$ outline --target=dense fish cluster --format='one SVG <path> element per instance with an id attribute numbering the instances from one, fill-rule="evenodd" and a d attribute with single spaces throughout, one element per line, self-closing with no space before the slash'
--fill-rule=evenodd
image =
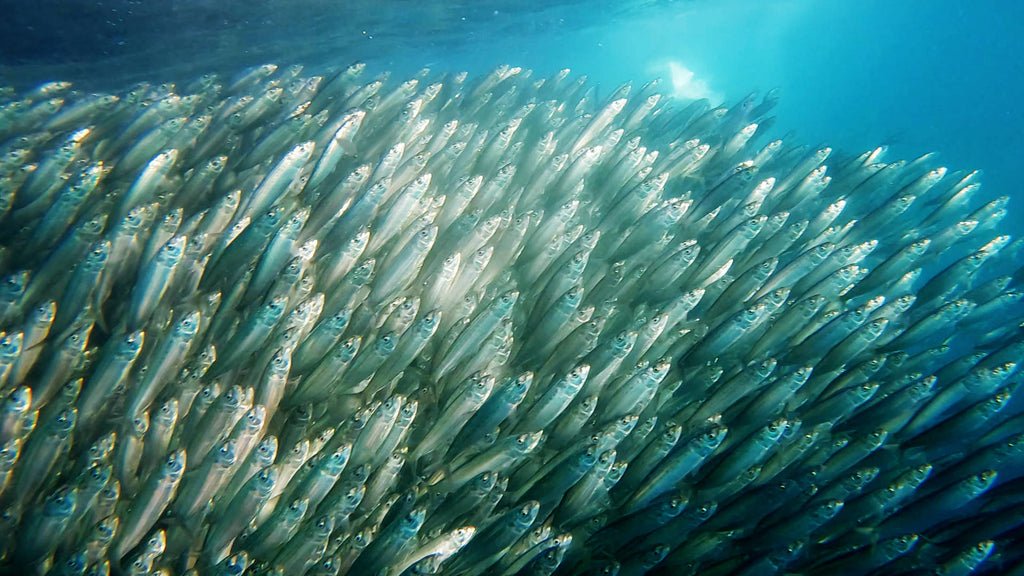
<path id="1" fill-rule="evenodd" d="M 1024 571 L 1022 414 L 1012 401 L 1022 341 L 1017 243 L 998 230 L 1007 198 L 982 202 L 976 173 L 948 173 L 930 157 L 886 163 L 882 148 L 852 158 L 765 137 L 774 94 L 718 108 L 660 97 L 658 83 L 621 87 L 605 99 L 566 70 L 545 79 L 506 65 L 479 79 L 423 71 L 405 82 L 366 77 L 360 64 L 319 76 L 267 65 L 230 80 L 207 76 L 184 85 L 140 85 L 116 95 L 79 93 L 64 82 L 0 95 L 0 332 L 0 570 L 13 574 L 539 575 L 544 574 L 955 574 Z"/>

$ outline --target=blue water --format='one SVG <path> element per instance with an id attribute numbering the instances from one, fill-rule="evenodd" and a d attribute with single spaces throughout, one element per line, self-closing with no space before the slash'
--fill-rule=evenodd
<path id="1" fill-rule="evenodd" d="M 996 0 L 970 3 L 948 0 L 811 0 L 543 1 L 293 0 L 0 0 L 0 85 L 30 86 L 49 80 L 71 80 L 83 90 L 117 89 L 137 81 L 184 81 L 211 70 L 230 76 L 246 67 L 266 62 L 307 64 L 312 71 L 366 60 L 369 77 L 389 69 L 399 80 L 426 66 L 440 71 L 467 70 L 480 75 L 505 62 L 534 70 L 539 78 L 566 67 L 595 81 L 602 97 L 626 81 L 638 85 L 660 76 L 664 92 L 687 98 L 700 97 L 729 106 L 752 91 L 778 90 L 781 97 L 771 135 L 814 145 L 825 144 L 851 155 L 887 144 L 887 160 L 910 159 L 932 151 L 950 170 L 984 170 L 984 198 L 1018 194 L 1024 143 L 1024 33 L 1024 4 Z M 1009 203 L 1012 234 L 1024 226 L 1024 198 Z"/>
<path id="2" fill-rule="evenodd" d="M 1024 9 L 1019 3 L 906 0 L 784 0 L 545 2 L 471 1 L 451 2 L 288 0 L 229 1 L 183 0 L 156 3 L 126 0 L 14 2 L 3 0 L 0 33 L 0 79 L 25 86 L 49 79 L 70 79 L 87 88 L 117 87 L 139 80 L 183 79 L 212 69 L 224 73 L 267 61 L 324 65 L 368 61 L 373 72 L 392 70 L 399 78 L 423 67 L 483 73 L 504 62 L 546 73 L 565 67 L 594 79 L 606 93 L 625 81 L 639 84 L 660 76 L 684 96 L 707 96 L 717 103 L 731 104 L 749 92 L 777 88 L 782 96 L 773 133 L 855 154 L 885 143 L 891 148 L 887 159 L 911 158 L 934 150 L 950 169 L 983 169 L 986 197 L 1017 193 L 1019 159 L 1024 151 L 1024 63 L 1024 36 L 1018 32 Z M 1019 207 L 1011 203 L 1010 218 L 1024 224 Z"/>
<path id="3" fill-rule="evenodd" d="M 890 147 L 889 159 L 910 158 L 935 150 L 950 169 L 983 169 L 986 195 L 1015 195 L 1019 188 L 1020 159 L 1024 150 L 1024 88 L 1024 40 L 1019 23 L 1024 20 L 1024 5 L 1005 2 L 907 1 L 865 0 L 855 2 L 796 0 L 763 1 L 731 0 L 724 1 L 653 3 L 650 7 L 593 27 L 543 39 L 479 39 L 480 46 L 451 56 L 455 61 L 473 63 L 495 55 L 531 67 L 569 66 L 608 86 L 667 75 L 672 61 L 694 72 L 695 80 L 705 82 L 708 94 L 730 104 L 752 90 L 778 89 L 781 95 L 774 132 L 778 137 L 792 131 L 797 140 L 811 144 L 824 143 L 849 152 L 862 152 L 884 143 Z M 1020 207 L 1011 203 L 1010 217 L 1023 224 Z"/>

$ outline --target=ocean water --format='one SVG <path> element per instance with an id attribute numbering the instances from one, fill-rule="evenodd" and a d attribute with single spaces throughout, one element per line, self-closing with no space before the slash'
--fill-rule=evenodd
<path id="1" fill-rule="evenodd" d="M 0 3 L 0 84 L 26 88 L 51 80 L 71 80 L 80 91 L 116 90 L 140 81 L 183 82 L 210 71 L 229 77 L 261 63 L 302 64 L 311 72 L 366 61 L 368 77 L 390 70 L 392 80 L 402 80 L 425 67 L 441 72 L 464 70 L 480 76 L 503 64 L 520 66 L 543 78 L 564 67 L 591 78 L 601 99 L 626 82 L 636 87 L 660 77 L 665 92 L 682 99 L 706 98 L 714 105 L 731 106 L 750 93 L 776 90 L 780 96 L 770 137 L 831 147 L 844 157 L 887 145 L 886 160 L 912 159 L 933 151 L 949 170 L 983 170 L 983 200 L 1010 195 L 1009 213 L 1001 229 L 1016 235 L 1024 224 L 1018 174 L 1024 151 L 1024 63 L 1024 35 L 1019 34 L 1024 8 L 1005 2 L 967 3 L 950 1 L 733 0 L 508 2 L 464 0 L 460 2 L 280 0 L 222 2 L 217 0 L 43 1 Z M 1017 394 L 1008 413 L 1021 413 L 1024 394 Z"/>
<path id="2" fill-rule="evenodd" d="M 328 0 L 176 0 L 158 3 L 133 0 L 0 2 L 0 80 L 22 86 L 59 78 L 97 89 L 119 87 L 131 81 L 184 78 L 211 70 L 227 73 L 266 62 L 314 66 L 366 61 L 372 73 L 389 70 L 399 78 L 426 67 L 484 73 L 503 63 L 532 69 L 543 76 L 564 67 L 588 76 L 608 92 L 625 81 L 638 85 L 660 76 L 672 84 L 678 96 L 709 97 L 713 103 L 731 105 L 751 91 L 779 90 L 774 134 L 855 154 L 884 144 L 890 147 L 889 159 L 914 157 L 934 151 L 950 169 L 983 169 L 986 195 L 1017 194 L 1024 137 L 1024 36 L 1020 29 L 1024 6 L 1012 2 L 783 0 L 476 1 Z M 1011 203 L 1009 220 L 1024 225 L 1020 208 Z"/>

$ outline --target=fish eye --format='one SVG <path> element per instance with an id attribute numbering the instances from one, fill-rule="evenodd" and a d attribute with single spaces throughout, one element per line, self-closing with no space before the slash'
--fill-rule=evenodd
<path id="1" fill-rule="evenodd" d="M 261 453 L 266 455 L 270 454 L 273 450 L 273 445 L 269 442 L 261 442 L 258 449 Z"/>

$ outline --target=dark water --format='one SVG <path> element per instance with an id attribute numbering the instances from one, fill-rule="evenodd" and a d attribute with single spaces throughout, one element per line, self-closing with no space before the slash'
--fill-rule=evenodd
<path id="1" fill-rule="evenodd" d="M 499 46 L 512 38 L 565 37 L 587 27 L 642 11 L 642 3 L 618 3 L 596 9 L 588 2 L 509 3 L 505 2 L 432 2 L 359 0 L 342 2 L 323 0 L 228 2 L 197 0 L 162 2 L 123 1 L 73 2 L 46 0 L 34 3 L 4 2 L 0 4 L 11 17 L 0 23 L 5 42 L 0 47 L 0 58 L 15 81 L 35 82 L 58 73 L 89 85 L 216 70 L 228 71 L 265 62 L 346 64 L 356 59 L 417 69 L 430 60 L 445 66 L 465 65 L 465 59 L 440 62 L 435 60 L 456 51 L 485 52 L 492 60 L 497 52 L 504 52 L 505 60 L 516 60 L 517 54 Z"/>

